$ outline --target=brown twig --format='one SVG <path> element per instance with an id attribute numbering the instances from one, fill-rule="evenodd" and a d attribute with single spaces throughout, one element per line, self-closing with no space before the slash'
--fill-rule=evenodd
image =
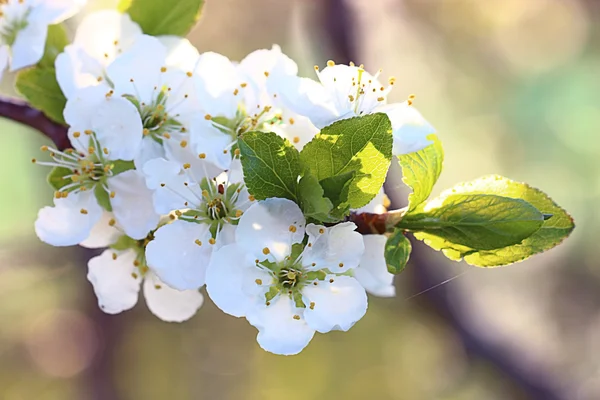
<path id="1" fill-rule="evenodd" d="M 53 121 L 40 111 L 32 107 L 22 100 L 0 97 L 0 116 L 33 128 L 52 140 L 59 150 L 63 150 L 71 146 L 67 134 L 67 127 Z"/>

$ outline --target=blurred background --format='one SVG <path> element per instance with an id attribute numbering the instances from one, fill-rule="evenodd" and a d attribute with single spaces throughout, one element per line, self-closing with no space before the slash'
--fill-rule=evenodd
<path id="1" fill-rule="evenodd" d="M 58 249 L 42 244 L 32 231 L 37 209 L 51 202 L 51 192 L 45 183 L 46 170 L 29 163 L 47 141 L 36 132 L 4 120 L 0 121 L 0 188 L 0 370 L 0 399 L 7 399 L 287 399 L 388 399 L 411 400 L 600 399 L 600 266 L 597 241 L 600 218 L 600 0 L 215 0 L 207 2 L 201 22 L 188 37 L 201 51 L 214 50 L 238 60 L 250 51 L 277 43 L 298 62 L 303 75 L 313 77 L 312 65 L 324 66 L 327 60 L 362 63 L 371 71 L 383 68 L 383 77 L 397 76 L 391 99 L 401 101 L 416 93 L 416 106 L 437 129 L 446 151 L 445 168 L 434 194 L 454 184 L 494 172 L 541 188 L 573 215 L 578 226 L 569 240 L 554 250 L 509 267 L 486 270 L 448 261 L 441 255 L 417 243 L 407 270 L 396 278 L 397 298 L 390 299 L 371 298 L 368 315 L 347 333 L 317 334 L 306 350 L 296 357 L 275 356 L 262 351 L 255 342 L 256 330 L 245 321 L 222 314 L 208 299 L 194 319 L 181 325 L 165 323 L 153 317 L 143 304 L 121 315 L 108 316 L 101 313 L 86 277 L 88 253 L 78 248 Z M 407 190 L 390 182 L 387 188 L 397 208 L 404 205 Z M 110 6 L 117 1 L 90 1 L 87 11 Z M 4 94 L 12 94 L 10 77 L 1 83 Z"/>

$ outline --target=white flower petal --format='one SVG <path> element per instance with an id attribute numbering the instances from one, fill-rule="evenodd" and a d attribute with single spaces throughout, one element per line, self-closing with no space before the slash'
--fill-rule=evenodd
<path id="1" fill-rule="evenodd" d="M 10 70 L 13 71 L 36 64 L 43 56 L 47 33 L 47 26 L 33 23 L 29 23 L 26 27 L 18 32 L 14 43 L 11 47 L 12 57 Z"/>
<path id="2" fill-rule="evenodd" d="M 382 297 L 391 297 L 395 296 L 395 288 L 393 283 L 394 275 L 388 272 L 384 254 L 385 244 L 387 240 L 386 236 L 373 234 L 374 235 L 364 235 L 363 239 L 365 246 L 365 251 L 361 259 L 360 264 L 353 272 L 356 279 L 366 290 L 369 294 Z"/>
<path id="3" fill-rule="evenodd" d="M 113 214 L 104 210 L 101 217 L 99 220 L 92 228 L 88 237 L 78 244 L 87 248 L 100 248 L 107 247 L 116 242 L 119 237 L 123 235 L 114 225 L 111 225 L 111 220 L 113 220 Z"/>
<path id="4" fill-rule="evenodd" d="M 96 136 L 102 146 L 108 149 L 108 158 L 114 160 L 132 160 L 137 156 L 140 149 L 143 136 L 142 134 L 143 128 L 140 116 L 135 106 L 129 101 L 122 97 L 108 96 L 100 105 L 92 118 L 92 129 L 96 134 Z"/>
<path id="5" fill-rule="evenodd" d="M 192 146 L 181 147 L 180 142 L 182 140 L 192 141 L 188 136 L 182 137 L 181 139 L 173 137 L 163 143 L 167 159 L 178 163 L 179 165 L 190 164 L 190 175 L 199 180 L 205 177 L 212 178 L 220 174 L 223 170 L 204 159 L 200 159 L 198 153 L 192 152 Z"/>
<path id="6" fill-rule="evenodd" d="M 35 222 L 35 230 L 38 237 L 43 241 L 54 246 L 68 246 L 75 245 L 85 240 L 90 234 L 93 227 L 102 216 L 103 210 L 98 204 L 92 191 L 73 193 L 69 194 L 67 198 L 54 199 L 55 207 L 44 207 L 39 211 L 37 220 Z"/>
<path id="7" fill-rule="evenodd" d="M 268 78 L 266 72 L 270 75 L 297 75 L 298 71 L 297 65 L 293 60 L 283 53 L 278 45 L 273 45 L 271 49 L 261 49 L 254 51 L 246 56 L 240 63 L 237 68 L 263 86 Z"/>
<path id="8" fill-rule="evenodd" d="M 162 145 L 150 137 L 145 137 L 141 140 L 141 144 L 138 152 L 134 159 L 133 159 L 136 169 L 142 170 L 144 166 L 148 161 L 156 159 L 163 158 L 166 156 L 165 151 Z"/>
<path id="9" fill-rule="evenodd" d="M 259 330 L 257 337 L 258 344 L 265 350 L 274 354 L 287 355 L 292 355 L 297 354 L 306 347 L 314 335 L 315 330 L 309 326 L 302 316 L 303 310 L 296 307 L 294 303 L 289 297 L 280 295 L 272 301 L 269 306 L 261 305 L 248 312 L 247 318 L 249 322 Z"/>
<path id="10" fill-rule="evenodd" d="M 298 114 L 309 118 L 314 125 L 319 129 L 329 125 L 333 122 L 340 118 L 340 114 L 336 108 L 334 101 L 330 96 L 326 89 L 320 84 L 308 78 L 302 78 L 295 76 L 273 76 L 273 78 L 267 80 L 267 86 L 270 93 L 277 94 L 277 97 L 285 107 Z"/>
<path id="11" fill-rule="evenodd" d="M 426 138 L 430 134 L 435 133 L 435 128 L 429 124 L 414 106 L 409 106 L 407 102 L 385 105 L 375 110 L 377 112 L 383 112 L 387 114 L 392 124 L 393 134 L 393 155 L 400 155 L 418 151 L 434 143 Z"/>
<path id="12" fill-rule="evenodd" d="M 303 253 L 303 259 L 302 263 L 310 269 L 322 269 L 327 268 L 336 273 L 342 273 L 359 265 L 360 259 L 364 251 L 364 246 L 362 235 L 355 231 L 356 225 L 351 222 L 344 222 L 328 228 L 319 225 L 311 224 L 307 224 L 306 231 L 309 237 L 308 243 L 312 245 L 306 247 Z M 316 266 L 312 267 L 313 262 Z"/>
<path id="13" fill-rule="evenodd" d="M 100 256 L 94 257 L 88 261 L 88 273 L 87 277 L 93 286 L 98 299 L 99 307 L 105 312 L 111 314 L 116 314 L 132 308 L 137 303 L 140 284 L 142 279 L 137 268 L 133 264 L 136 258 L 136 254 L 134 250 L 120 251 L 106 250 Z M 113 258 L 113 253 L 117 255 L 116 259 Z"/>
<path id="14" fill-rule="evenodd" d="M 38 2 L 32 8 L 29 17 L 29 22 L 33 24 L 57 24 L 73 16 L 83 8 L 87 2 L 87 0 L 48 0 L 44 1 Z"/>
<path id="15" fill-rule="evenodd" d="M 208 225 L 177 220 L 159 228 L 154 235 L 154 239 L 146 246 L 146 254 L 148 266 L 165 282 L 172 287 L 180 290 L 197 289 L 204 285 L 206 273 L 214 247 L 209 243 L 210 235 Z"/>
<path id="16" fill-rule="evenodd" d="M 305 304 L 308 306 L 304 312 L 304 317 L 309 326 L 319 332 L 324 333 L 334 330 L 338 330 L 347 331 L 359 320 L 365 315 L 367 308 L 367 296 L 365 290 L 356 279 L 346 276 L 342 276 L 328 275 L 325 280 L 317 285 L 308 285 L 302 289 L 302 293 Z M 331 284 L 330 279 L 334 279 Z"/>
<path id="17" fill-rule="evenodd" d="M 66 123 L 70 126 L 68 134 L 71 144 L 77 151 L 87 154 L 89 143 L 89 138 L 84 135 L 84 131 L 92 129 L 92 120 L 96 111 L 105 100 L 106 86 L 102 85 L 97 86 L 92 86 L 77 90 L 72 95 L 67 102 L 63 113 Z M 79 132 L 80 138 L 74 138 L 74 132 Z"/>
<path id="18" fill-rule="evenodd" d="M 166 48 L 161 44 L 159 40 L 151 36 L 146 35 L 142 35 L 137 37 L 135 42 L 130 49 L 119 56 L 107 68 L 107 75 L 113 83 L 115 88 L 115 95 L 132 94 L 136 95 L 139 101 L 150 105 L 154 96 L 161 88 L 160 82 L 161 70 L 165 65 L 165 61 L 167 54 Z"/>
<path id="19" fill-rule="evenodd" d="M 144 165 L 143 170 L 148 188 L 154 190 L 153 195 L 153 202 L 155 210 L 159 213 L 163 214 L 167 214 L 173 211 L 188 208 L 195 206 L 201 202 L 201 193 L 199 193 L 196 185 L 184 185 L 191 180 L 181 172 L 181 168 L 178 163 L 159 158 L 148 161 Z"/>
<path id="20" fill-rule="evenodd" d="M 168 322 L 183 322 L 191 318 L 203 304 L 203 297 L 199 290 L 187 290 L 181 291 L 172 288 L 162 282 L 155 274 L 150 271 L 146 274 L 143 287 L 145 300 L 148 307 L 153 314 L 162 320 Z"/>
<path id="21" fill-rule="evenodd" d="M 115 192 L 115 197 L 111 199 L 111 203 L 115 217 L 117 221 L 127 235 L 137 240 L 144 239 L 151 230 L 155 229 L 161 217 L 155 212 L 152 201 L 152 192 L 147 188 L 143 177 L 139 171 L 133 170 L 129 170 L 112 177 L 108 181 L 108 186 L 110 190 Z"/>
<path id="22" fill-rule="evenodd" d="M 103 79 L 104 75 L 104 69 L 101 63 L 92 57 L 83 49 L 75 45 L 67 45 L 63 52 L 58 55 L 55 61 L 56 77 L 62 91 L 67 99 L 71 98 L 77 90 L 90 86 L 104 85 L 104 93 L 110 89 Z"/>
<path id="23" fill-rule="evenodd" d="M 226 313 L 236 317 L 240 317 L 245 316 L 249 307 L 255 304 L 257 300 L 253 293 L 249 293 L 243 289 L 256 283 L 253 280 L 263 278 L 263 272 L 255 266 L 252 256 L 245 252 L 243 248 L 235 244 L 231 244 L 220 248 L 214 252 L 206 273 L 206 286 L 208 295 L 217 306 Z"/>
<path id="24" fill-rule="evenodd" d="M 187 39 L 172 35 L 167 36 L 158 36 L 157 38 L 167 49 L 166 66 L 171 66 L 180 68 L 186 72 L 189 71 L 193 71 L 194 67 L 195 67 L 199 57 L 199 52 Z"/>
<path id="25" fill-rule="evenodd" d="M 234 90 L 240 86 L 242 79 L 236 68 L 229 59 L 217 53 L 211 52 L 207 52 L 200 55 L 194 73 L 200 98 L 205 100 L 203 107 L 207 113 L 213 116 L 222 116 L 230 119 L 235 117 L 239 98 L 233 94 Z"/>
<path id="26" fill-rule="evenodd" d="M 236 232 L 236 242 L 248 252 L 252 254 L 256 259 L 263 260 L 267 259 L 271 260 L 283 261 L 286 256 L 290 255 L 293 244 L 302 242 L 304 235 L 305 219 L 297 204 L 287 199 L 271 198 L 252 205 L 241 217 Z"/>
<path id="27" fill-rule="evenodd" d="M 222 170 L 228 169 L 232 161 L 232 156 L 229 150 L 233 141 L 232 137 L 216 128 L 211 121 L 207 120 L 202 116 L 198 116 L 192 120 L 190 134 L 192 144 L 197 154 L 203 154 L 205 160 L 213 164 Z"/>
<path id="28" fill-rule="evenodd" d="M 273 125 L 269 128 L 274 132 L 280 136 L 285 138 L 296 147 L 296 149 L 300 150 L 319 133 L 319 129 L 315 127 L 309 119 L 298 114 L 283 110 L 282 115 L 282 123 Z"/>

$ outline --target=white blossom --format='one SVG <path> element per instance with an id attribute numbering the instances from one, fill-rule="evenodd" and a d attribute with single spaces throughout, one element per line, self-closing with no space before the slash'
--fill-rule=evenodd
<path id="1" fill-rule="evenodd" d="M 159 279 L 153 271 L 147 267 L 144 255 L 144 248 L 153 237 L 152 231 L 144 240 L 136 241 L 128 240 L 129 245 L 121 249 L 107 249 L 100 255 L 92 258 L 88 263 L 88 279 L 92 285 L 98 299 L 99 306 L 105 313 L 116 314 L 130 309 L 137 304 L 140 287 L 143 283 L 143 291 L 147 306 L 153 314 L 164 321 L 173 322 L 182 322 L 192 317 L 201 306 L 203 302 L 203 297 L 197 289 L 181 291 L 171 288 Z"/>
<path id="2" fill-rule="evenodd" d="M 345 274 L 358 266 L 364 249 L 362 236 L 355 231 L 354 223 L 342 223 L 329 228 L 312 224 L 305 225 L 305 220 L 299 207 L 291 200 L 272 198 L 252 205 L 241 218 L 235 234 L 236 242 L 222 247 L 213 254 L 206 276 L 207 291 L 215 304 L 225 312 L 234 316 L 244 317 L 260 331 L 256 339 L 262 348 L 273 353 L 289 355 L 298 353 L 308 344 L 316 331 L 323 333 L 333 330 L 347 331 L 365 314 L 367 307 L 366 293 L 357 280 Z M 306 247 L 302 244 L 306 233 L 308 237 Z"/>
<path id="3" fill-rule="evenodd" d="M 164 214 L 176 210 L 177 220 L 158 229 L 155 234 L 155 238 L 148 246 L 146 252 L 148 263 L 156 272 L 161 279 L 173 287 L 182 290 L 202 286 L 209 261 L 214 250 L 233 241 L 236 225 L 240 217 L 253 201 L 241 180 L 241 166 L 237 160 L 233 163 L 234 169 L 213 179 L 203 178 L 199 181 L 194 175 L 188 165 L 181 167 L 177 163 L 161 159 L 155 159 L 146 163 L 144 169 L 147 185 L 154 190 L 153 199 L 156 211 Z"/>
<path id="4" fill-rule="evenodd" d="M 381 112 L 387 114 L 391 122 L 393 130 L 393 155 L 399 155 L 417 151 L 431 144 L 427 136 L 436 131 L 412 105 L 412 98 L 402 103 L 387 104 L 387 98 L 395 81 L 392 77 L 387 85 L 381 84 L 378 78 L 381 71 L 374 75 L 369 74 L 362 66 L 335 65 L 331 60 L 322 71 L 315 67 L 319 82 L 289 74 L 278 74 L 268 81 L 270 89 L 279 93 L 279 98 L 287 108 L 309 118 L 316 127 L 323 128 L 338 120 L 358 116 Z"/>
<path id="5" fill-rule="evenodd" d="M 10 63 L 10 70 L 13 71 L 33 65 L 40 61 L 44 53 L 45 46 L 49 25 L 60 23 L 76 14 L 85 4 L 88 0 L 7 0 L 0 2 L 0 80 L 5 70 Z"/>

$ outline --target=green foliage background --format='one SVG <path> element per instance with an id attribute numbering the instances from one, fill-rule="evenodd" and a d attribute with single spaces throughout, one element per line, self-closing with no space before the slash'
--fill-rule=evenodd
<path id="1" fill-rule="evenodd" d="M 600 148 L 598 98 L 600 91 L 600 16 L 594 0 L 549 1 L 543 0 L 492 2 L 473 0 L 442 0 L 435 2 L 412 1 L 356 3 L 356 32 L 363 57 L 354 61 L 398 78 L 393 97 L 399 101 L 416 92 L 416 105 L 438 130 L 445 149 L 444 171 L 431 196 L 458 183 L 494 172 L 542 189 L 573 215 L 579 226 L 568 242 L 548 253 L 507 268 L 484 270 L 453 263 L 431 250 L 422 266 L 442 282 L 467 270 L 464 276 L 446 285 L 454 309 L 476 333 L 512 348 L 515 362 L 525 371 L 536 370 L 541 380 L 565 388 L 567 398 L 600 399 L 600 389 L 592 378 L 598 369 L 600 289 L 597 237 L 600 225 Z M 396 281 L 398 296 L 394 299 L 371 299 L 369 313 L 348 333 L 319 334 L 301 355 L 287 359 L 262 352 L 254 342 L 255 330 L 245 322 L 223 314 L 207 301 L 193 321 L 182 325 L 165 324 L 152 317 L 142 304 L 133 311 L 114 317 L 105 317 L 97 309 L 80 249 L 56 249 L 39 243 L 32 229 L 37 209 L 51 200 L 51 191 L 44 182 L 47 171 L 28 162 L 46 140 L 26 128 L 1 120 L 0 225 L 0 399 L 85 399 L 99 379 L 108 379 L 123 399 L 264 399 L 420 399 L 461 400 L 530 399 L 525 390 L 486 358 L 468 356 L 457 332 L 425 302 L 426 294 L 406 300 L 421 290 L 411 261 Z M 208 3 L 202 23 L 189 37 L 202 50 L 217 50 L 237 60 L 250 51 L 277 42 L 299 63 L 305 75 L 312 76 L 312 64 L 324 65 L 333 52 L 326 47 L 318 16 L 322 14 L 321 2 L 252 0 L 221 0 Z M 109 359 L 100 370 L 90 368 L 100 351 Z M 11 94 L 10 79 L 4 79 L 3 91 Z M 400 201 L 405 205 L 408 189 L 401 189 Z M 102 7 L 102 2 L 92 1 L 88 9 Z"/>

